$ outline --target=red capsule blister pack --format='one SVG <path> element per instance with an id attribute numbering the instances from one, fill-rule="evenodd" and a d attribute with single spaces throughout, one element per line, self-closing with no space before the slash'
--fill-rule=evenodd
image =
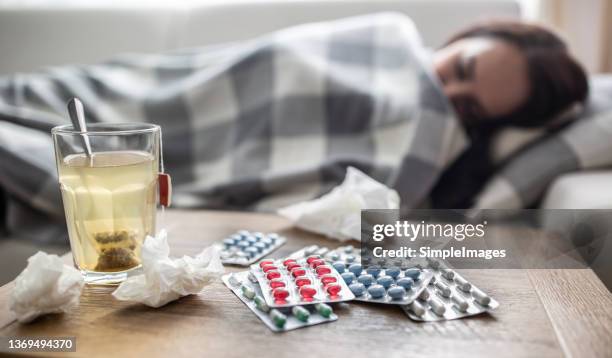
<path id="1" fill-rule="evenodd" d="M 346 301 L 354 299 L 355 297 L 337 271 L 317 254 L 308 257 L 299 259 L 263 260 L 259 263 L 251 266 L 251 271 L 259 283 L 266 303 L 271 307 L 285 307 L 321 303 L 329 303 Z"/>

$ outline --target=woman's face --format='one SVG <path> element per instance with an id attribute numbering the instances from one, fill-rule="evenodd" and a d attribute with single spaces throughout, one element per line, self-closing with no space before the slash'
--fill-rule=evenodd
<path id="1" fill-rule="evenodd" d="M 526 59 L 518 48 L 503 41 L 484 38 L 470 38 L 457 41 L 437 51 L 434 56 L 434 67 L 443 85 L 443 89 L 446 95 L 452 103 L 460 119 L 465 123 L 473 123 L 490 118 L 500 117 L 511 113 L 516 110 L 526 101 L 529 91 L 528 69 Z"/>

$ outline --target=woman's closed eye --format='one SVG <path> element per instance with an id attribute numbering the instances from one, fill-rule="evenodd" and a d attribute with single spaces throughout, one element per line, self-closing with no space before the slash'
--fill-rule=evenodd
<path id="1" fill-rule="evenodd" d="M 461 60 L 457 60 L 456 62 L 455 60 L 455 77 L 459 80 L 464 81 L 466 76 L 465 74 L 464 67 Z"/>
<path id="2" fill-rule="evenodd" d="M 456 78 L 462 81 L 475 81 L 475 72 L 476 60 L 475 56 L 462 56 L 456 61 L 455 66 Z M 486 114 L 478 99 L 473 94 L 463 96 L 459 99 L 462 114 L 473 119 L 478 119 L 485 118 Z"/>
<path id="3" fill-rule="evenodd" d="M 474 56 L 464 57 L 466 56 L 461 56 L 455 63 L 455 73 L 456 77 L 460 80 L 465 81 L 473 80 L 474 75 L 475 61 Z"/>

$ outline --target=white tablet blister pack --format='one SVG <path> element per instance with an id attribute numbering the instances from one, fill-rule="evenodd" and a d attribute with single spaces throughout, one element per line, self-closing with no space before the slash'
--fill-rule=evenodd
<path id="1" fill-rule="evenodd" d="M 223 264 L 243 266 L 249 266 L 277 249 L 285 243 L 286 239 L 275 233 L 270 233 L 266 234 L 259 232 L 250 232 L 245 230 L 241 230 L 222 240 L 220 256 Z"/>
<path id="2" fill-rule="evenodd" d="M 332 250 L 327 247 L 315 245 L 311 245 L 297 251 L 288 256 L 291 258 L 304 258 L 313 255 L 320 255 L 325 261 L 330 262 L 342 261 L 348 263 L 361 262 L 359 249 L 351 245 L 341 246 Z"/>
<path id="3" fill-rule="evenodd" d="M 227 287 L 270 329 L 275 332 L 283 332 L 323 323 L 332 322 L 338 319 L 330 305 L 322 303 L 306 306 L 296 306 L 285 308 L 270 308 L 266 303 L 263 297 L 260 286 L 256 283 L 249 279 L 250 271 L 241 272 L 228 274 L 223 276 L 222 280 Z"/>
<path id="4" fill-rule="evenodd" d="M 442 266 L 439 261 L 430 261 L 429 266 L 433 272 L 434 276 L 426 289 L 422 291 L 417 300 L 408 305 L 402 307 L 404 311 L 411 319 L 419 321 L 431 321 L 450 320 L 479 314 L 496 309 L 499 305 L 499 303 L 453 270 Z"/>

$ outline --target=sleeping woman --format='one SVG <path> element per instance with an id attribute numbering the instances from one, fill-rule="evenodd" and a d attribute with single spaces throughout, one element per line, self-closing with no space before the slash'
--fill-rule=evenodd
<path id="1" fill-rule="evenodd" d="M 588 94 L 588 84 L 585 72 L 579 63 L 570 55 L 564 42 L 556 35 L 544 27 L 517 21 L 496 21 L 472 26 L 454 35 L 442 48 L 435 52 L 433 64 L 446 96 L 452 102 L 456 113 L 470 135 L 471 145 L 445 171 L 430 195 L 434 206 L 441 208 L 467 208 L 471 206 L 471 201 L 494 171 L 489 148 L 496 132 L 505 127 L 547 127 L 558 126 L 561 114 L 585 102 Z"/>
<path id="2" fill-rule="evenodd" d="M 433 52 L 424 47 L 412 22 L 405 15 L 381 14 L 295 27 L 246 42 L 158 55 L 125 55 L 97 65 L 67 66 L 26 75 L 20 74 L 0 79 L 0 189 L 4 191 L 5 206 L 23 203 L 48 217 L 62 218 L 62 206 L 56 184 L 50 128 L 69 122 L 64 104 L 72 97 L 79 97 L 85 105 L 87 121 L 93 124 L 138 121 L 162 125 L 165 168 L 173 177 L 175 206 L 267 210 L 319 196 L 341 182 L 350 165 L 398 191 L 403 208 L 419 207 L 432 195 L 434 205 L 456 207 L 469 204 L 469 197 L 493 170 L 487 159 L 489 141 L 495 131 L 508 126 L 548 126 L 563 112 L 585 100 L 588 90 L 586 75 L 558 37 L 543 27 L 513 21 L 482 23 L 455 34 L 445 45 Z"/>

